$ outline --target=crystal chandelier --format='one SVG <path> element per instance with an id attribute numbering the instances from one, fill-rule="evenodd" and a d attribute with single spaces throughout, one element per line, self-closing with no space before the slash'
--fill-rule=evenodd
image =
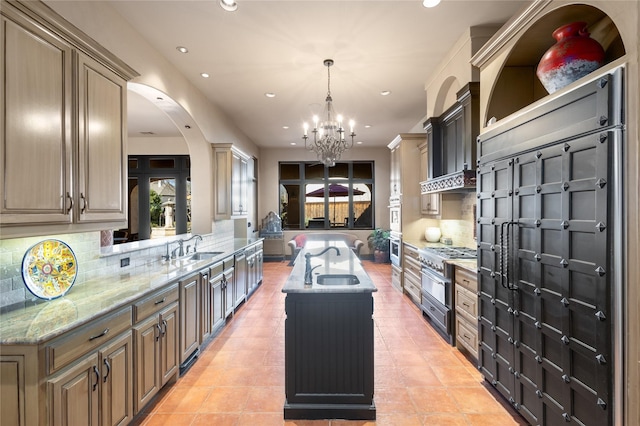
<path id="1" fill-rule="evenodd" d="M 342 125 L 343 119 L 341 115 L 336 115 L 332 103 L 332 99 L 330 89 L 330 68 L 335 62 L 331 59 L 326 59 L 323 64 L 327 67 L 328 77 L 328 89 L 325 106 L 322 113 L 323 122 L 319 120 L 318 116 L 313 116 L 314 126 L 312 131 L 313 135 L 313 141 L 309 141 L 308 133 L 309 127 L 306 121 L 303 125 L 304 132 L 303 137 L 305 144 L 305 148 L 316 153 L 318 160 L 328 167 L 334 166 L 336 161 L 340 159 L 342 153 L 353 146 L 353 142 L 356 135 L 354 132 L 354 121 L 350 119 L 350 142 L 345 141 L 345 131 Z"/>

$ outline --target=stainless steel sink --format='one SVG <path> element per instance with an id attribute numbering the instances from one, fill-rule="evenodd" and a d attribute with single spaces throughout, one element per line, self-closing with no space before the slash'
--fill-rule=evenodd
<path id="1" fill-rule="evenodd" d="M 211 259 L 218 256 L 222 254 L 224 252 L 197 252 L 187 257 L 188 260 L 192 260 L 195 261 Z"/>
<path id="2" fill-rule="evenodd" d="M 317 276 L 317 284 L 322 285 L 356 285 L 360 283 L 359 279 L 356 275 L 348 274 L 323 274 Z"/>

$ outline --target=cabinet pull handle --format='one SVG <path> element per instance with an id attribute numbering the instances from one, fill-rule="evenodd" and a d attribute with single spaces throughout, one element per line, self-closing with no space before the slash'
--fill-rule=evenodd
<path id="1" fill-rule="evenodd" d="M 429 306 L 429 308 L 431 311 L 435 311 L 435 308 L 433 306 Z"/>
<path id="2" fill-rule="evenodd" d="M 162 333 L 163 338 L 166 335 L 168 324 L 166 320 L 163 320 L 162 323 L 163 326 Z"/>
<path id="3" fill-rule="evenodd" d="M 162 332 L 161 328 L 159 324 L 156 324 L 156 330 L 159 332 L 156 335 L 155 340 L 158 342 L 161 336 Z"/>
<path id="4" fill-rule="evenodd" d="M 465 279 L 462 279 L 463 282 L 467 284 L 469 284 L 469 280 Z"/>
<path id="5" fill-rule="evenodd" d="M 111 368 L 109 363 L 107 359 L 104 359 L 104 363 L 107 369 L 106 375 L 104 376 L 103 381 L 105 383 L 107 382 L 108 376 L 109 378 Z"/>
<path id="6" fill-rule="evenodd" d="M 103 330 L 103 332 L 98 335 L 93 336 L 88 339 L 91 341 L 97 339 L 104 336 L 109 332 L 109 328 L 107 328 Z"/>
<path id="7" fill-rule="evenodd" d="M 468 335 L 464 334 L 463 333 L 463 338 L 464 336 L 467 340 L 471 340 L 471 339 Z"/>
<path id="8" fill-rule="evenodd" d="M 67 198 L 69 201 L 69 206 L 66 212 L 66 214 L 69 214 L 71 211 L 73 207 L 74 203 L 73 199 L 70 194 L 71 193 L 67 192 Z"/>
<path id="9" fill-rule="evenodd" d="M 96 365 L 93 366 L 93 371 L 95 375 L 96 379 L 96 380 L 92 387 L 92 390 L 95 391 L 99 382 L 100 382 L 100 373 Z"/>
<path id="10" fill-rule="evenodd" d="M 153 303 L 156 305 L 158 305 L 164 303 L 166 299 L 166 297 L 163 297 L 162 299 L 155 302 Z"/>
<path id="11" fill-rule="evenodd" d="M 83 202 L 81 212 L 81 214 L 84 214 L 87 208 L 88 204 L 86 197 L 81 193 L 80 195 L 81 199 Z"/>
<path id="12" fill-rule="evenodd" d="M 462 306 L 468 307 L 470 307 L 468 306 L 470 305 L 465 302 L 461 303 L 464 305 Z"/>

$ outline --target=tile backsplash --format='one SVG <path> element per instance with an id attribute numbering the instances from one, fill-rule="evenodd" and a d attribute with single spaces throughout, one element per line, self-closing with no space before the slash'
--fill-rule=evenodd
<path id="1" fill-rule="evenodd" d="M 441 220 L 439 225 L 441 230 L 442 236 L 452 238 L 454 245 L 467 247 L 476 249 L 477 244 L 475 230 L 475 212 L 477 199 L 475 192 L 466 195 L 462 198 L 461 209 L 461 220 Z"/>
<path id="2" fill-rule="evenodd" d="M 141 241 L 108 247 L 101 247 L 101 238 L 100 231 L 32 237 L 0 240 L 0 308 L 30 300 L 34 298 L 25 285 L 21 273 L 23 259 L 26 252 L 32 245 L 47 239 L 55 239 L 65 242 L 73 251 L 77 259 L 78 264 L 76 280 L 74 285 L 81 285 L 89 279 L 123 273 L 136 274 L 136 268 L 148 268 L 150 263 L 159 262 L 161 258 L 166 252 L 166 246 L 165 242 L 171 239 Z M 219 223 L 215 233 L 203 235 L 203 240 L 198 246 L 200 251 L 205 251 L 209 247 L 226 244 L 234 239 L 233 230 L 233 225 Z M 129 257 L 129 266 L 121 267 L 120 260 Z"/>

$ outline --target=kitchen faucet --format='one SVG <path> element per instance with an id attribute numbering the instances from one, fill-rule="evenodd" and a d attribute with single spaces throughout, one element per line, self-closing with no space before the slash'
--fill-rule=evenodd
<path id="1" fill-rule="evenodd" d="M 197 247 L 198 241 L 202 241 L 203 240 L 202 236 L 198 234 L 195 234 L 188 239 L 183 241 L 183 243 L 186 243 L 194 239 L 196 239 L 195 243 L 194 244 L 194 253 L 197 252 Z M 190 246 L 188 244 L 186 248 L 186 252 L 188 255 Z"/>
<path id="2" fill-rule="evenodd" d="M 340 251 L 336 246 L 331 246 L 326 248 L 321 252 L 316 254 L 306 253 L 305 256 L 305 264 L 304 285 L 311 285 L 313 280 L 312 279 L 312 271 L 322 265 L 318 265 L 312 268 L 310 262 L 310 258 L 320 256 L 327 252 L 328 250 L 333 249 L 336 251 L 336 255 L 340 257 Z"/>

